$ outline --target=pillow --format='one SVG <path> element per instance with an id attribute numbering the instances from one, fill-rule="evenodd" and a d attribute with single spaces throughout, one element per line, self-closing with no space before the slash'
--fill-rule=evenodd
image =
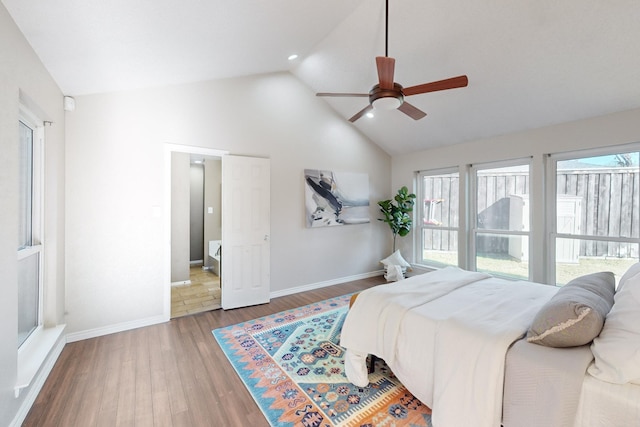
<path id="1" fill-rule="evenodd" d="M 615 288 L 615 275 L 610 272 L 600 272 L 579 277 L 571 281 L 560 289 L 537 313 L 527 335 L 527 341 L 533 343 L 551 347 L 571 347 L 584 345 L 590 343 L 601 331 L 607 314 L 613 305 Z"/>
<path id="2" fill-rule="evenodd" d="M 400 252 L 400 250 L 396 250 L 393 254 L 384 259 L 380 261 L 385 267 L 387 267 L 391 265 L 397 265 L 402 267 L 409 268 L 410 264 L 405 260 L 403 258 Z"/>
<path id="3" fill-rule="evenodd" d="M 390 265 L 385 267 L 386 273 L 385 272 L 384 277 L 388 282 L 395 281 L 399 281 L 404 279 L 404 276 L 403 267 L 402 267 L 398 265 Z"/>
<path id="4" fill-rule="evenodd" d="M 628 382 L 640 384 L 640 271 L 635 264 L 622 278 L 614 299 L 614 305 L 607 317 L 602 331 L 592 344 L 591 349 L 594 355 L 594 363 L 587 369 L 591 375 L 601 380 L 613 383 L 623 384 Z"/>
<path id="5" fill-rule="evenodd" d="M 640 262 L 631 266 L 623 275 L 620 279 L 616 290 L 617 292 L 621 290 L 625 282 L 630 278 L 634 276 L 639 273 L 640 273 Z"/>

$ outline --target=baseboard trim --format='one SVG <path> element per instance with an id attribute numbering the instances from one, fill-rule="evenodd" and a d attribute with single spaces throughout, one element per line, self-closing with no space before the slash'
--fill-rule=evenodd
<path id="1" fill-rule="evenodd" d="M 294 294 L 298 293 L 322 288 L 352 281 L 375 277 L 384 274 L 384 270 L 378 270 L 372 272 L 356 275 L 344 277 L 327 281 L 319 282 L 292 288 L 276 291 L 270 293 L 270 298 L 275 298 Z"/>
<path id="2" fill-rule="evenodd" d="M 74 342 L 110 334 L 152 325 L 166 322 L 171 319 L 161 315 L 152 317 L 93 329 L 66 334 L 66 343 Z M 383 270 L 372 271 L 372 272 L 349 276 L 305 285 L 272 292 L 270 294 L 270 298 L 276 298 L 335 285 L 352 281 L 364 279 L 379 276 L 384 274 Z"/>
<path id="3" fill-rule="evenodd" d="M 68 343 L 97 337 L 139 328 L 167 322 L 170 319 L 161 314 L 160 316 L 156 316 L 118 324 L 71 333 L 66 335 L 66 339 Z"/>
<path id="4" fill-rule="evenodd" d="M 50 373 L 64 348 L 66 344 L 66 340 L 64 336 L 61 336 L 57 341 L 55 345 L 50 352 L 39 371 L 33 379 L 28 391 L 13 420 L 9 425 L 11 427 L 20 427 L 23 423 Z"/>

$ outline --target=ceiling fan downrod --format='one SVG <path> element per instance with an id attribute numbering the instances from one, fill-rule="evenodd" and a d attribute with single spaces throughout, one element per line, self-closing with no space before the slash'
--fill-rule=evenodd
<path id="1" fill-rule="evenodd" d="M 389 6 L 389 2 L 390 1 L 386 0 L 385 17 L 385 57 L 388 57 L 388 23 L 389 19 L 388 18 Z"/>

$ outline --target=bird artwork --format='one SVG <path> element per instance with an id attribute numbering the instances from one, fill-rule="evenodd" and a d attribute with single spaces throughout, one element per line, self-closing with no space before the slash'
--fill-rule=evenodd
<path id="1" fill-rule="evenodd" d="M 306 169 L 305 173 L 306 195 L 305 200 L 307 215 L 307 227 L 312 228 L 369 222 L 368 209 L 369 204 L 368 197 L 368 174 L 337 174 L 330 171 L 312 170 Z"/>

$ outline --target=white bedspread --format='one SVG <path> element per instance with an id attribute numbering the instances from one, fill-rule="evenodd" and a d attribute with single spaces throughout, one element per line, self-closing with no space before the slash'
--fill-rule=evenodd
<path id="1" fill-rule="evenodd" d="M 348 349 L 346 357 L 353 357 L 361 364 L 362 356 L 371 353 L 383 358 L 406 387 L 418 398 L 433 409 L 432 423 L 435 427 L 500 426 L 505 353 L 513 342 L 524 334 L 536 312 L 556 292 L 558 288 L 526 282 L 513 282 L 449 267 L 441 270 L 410 278 L 394 284 L 372 288 L 360 294 L 345 321 L 341 337 L 341 345 Z"/>
<path id="2" fill-rule="evenodd" d="M 441 297 L 458 288 L 473 282 L 491 277 L 483 273 L 469 272 L 457 268 L 450 267 L 421 275 L 414 276 L 398 282 L 367 289 L 359 294 L 345 321 L 341 334 L 341 346 L 351 350 L 368 354 L 371 353 L 383 358 L 389 364 L 394 362 L 396 354 L 396 341 L 398 337 L 397 333 L 407 311 Z"/>

